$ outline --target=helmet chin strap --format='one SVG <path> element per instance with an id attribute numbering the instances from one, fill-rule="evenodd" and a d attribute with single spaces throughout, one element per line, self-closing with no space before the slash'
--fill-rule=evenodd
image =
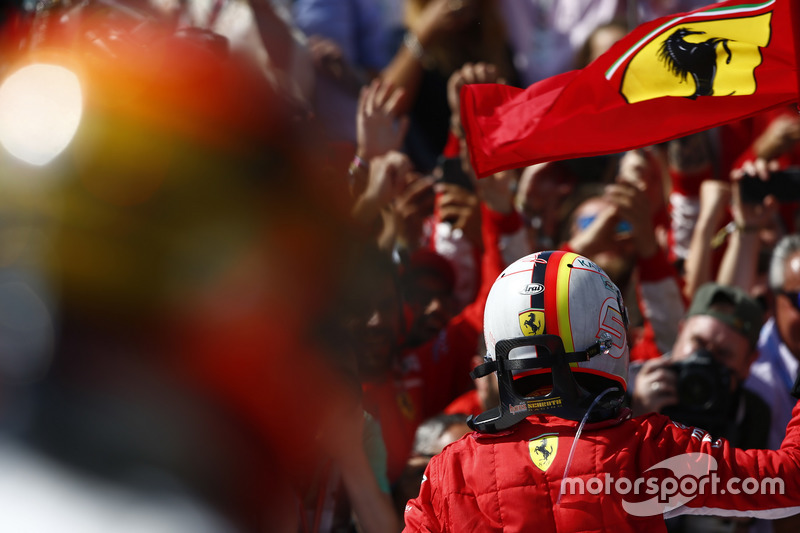
<path id="1" fill-rule="evenodd" d="M 569 364 L 587 361 L 607 350 L 606 340 L 602 339 L 583 351 L 565 353 L 560 337 L 553 335 L 539 335 L 498 341 L 495 347 L 495 360 L 487 362 L 475 368 L 470 375 L 475 379 L 497 371 L 500 400 L 500 405 L 474 417 L 470 416 L 466 422 L 472 429 L 482 432 L 493 433 L 507 429 L 523 420 L 532 414 L 545 413 L 572 420 L 581 420 L 588 415 L 590 423 L 615 416 L 622 404 L 623 391 L 616 389 L 619 393 L 601 404 L 595 401 L 598 397 L 577 383 Z M 552 389 L 547 395 L 533 396 L 520 395 L 515 389 L 514 372 L 547 369 L 552 379 Z M 537 356 L 509 360 L 509 354 L 514 349 L 527 346 L 537 346 Z"/>

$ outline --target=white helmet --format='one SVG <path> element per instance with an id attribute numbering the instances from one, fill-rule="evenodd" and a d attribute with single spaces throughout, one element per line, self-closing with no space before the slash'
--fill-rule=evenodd
<path id="1" fill-rule="evenodd" d="M 595 263 L 578 254 L 562 251 L 544 251 L 525 256 L 508 266 L 495 282 L 488 296 L 484 317 L 484 333 L 487 349 L 486 362 L 471 373 L 475 379 L 497 371 L 500 393 L 500 406 L 468 420 L 473 429 L 492 432 L 507 428 L 532 414 L 546 412 L 568 419 L 581 420 L 598 395 L 612 387 L 613 391 L 589 413 L 593 421 L 616 415 L 621 406 L 626 388 L 629 356 L 627 340 L 627 315 L 619 289 Z"/>

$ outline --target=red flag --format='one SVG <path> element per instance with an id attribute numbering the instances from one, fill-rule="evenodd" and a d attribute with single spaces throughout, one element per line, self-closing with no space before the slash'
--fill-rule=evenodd
<path id="1" fill-rule="evenodd" d="M 461 88 L 461 115 L 473 167 L 480 178 L 502 170 L 548 161 L 613 153 L 662 142 L 744 118 L 768 109 L 798 101 L 798 73 L 793 22 L 800 0 L 729 0 L 687 13 L 661 18 L 639 26 L 586 68 L 561 74 L 522 89 L 497 84 L 471 84 Z"/>

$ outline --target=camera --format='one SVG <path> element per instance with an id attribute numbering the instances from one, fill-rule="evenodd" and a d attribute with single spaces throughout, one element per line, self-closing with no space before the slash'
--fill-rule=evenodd
<path id="1" fill-rule="evenodd" d="M 472 192 L 476 190 L 474 180 L 464 171 L 460 157 L 445 157 L 441 156 L 438 161 L 438 166 L 442 169 L 442 174 L 438 181 L 442 183 L 454 184 Z"/>
<path id="2" fill-rule="evenodd" d="M 800 167 L 794 166 L 780 171 L 774 171 L 770 173 L 768 181 L 762 180 L 756 176 L 747 175 L 742 178 L 739 186 L 741 194 L 742 201 L 746 203 L 761 203 L 766 195 L 773 195 L 778 202 L 791 202 L 800 201 Z"/>
<path id="3" fill-rule="evenodd" d="M 711 352 L 699 348 L 686 359 L 672 364 L 671 368 L 676 374 L 676 385 L 678 397 L 678 404 L 664 408 L 662 412 L 676 422 L 705 429 L 718 437 L 725 437 L 730 424 L 729 413 L 732 400 L 731 387 L 731 372 L 727 367 L 715 361 Z"/>

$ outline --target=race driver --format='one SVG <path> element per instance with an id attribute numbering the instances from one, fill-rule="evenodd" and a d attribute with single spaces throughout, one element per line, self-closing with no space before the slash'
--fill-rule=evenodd
<path id="1" fill-rule="evenodd" d="M 507 267 L 494 283 L 486 303 L 484 330 L 487 348 L 486 362 L 472 372 L 476 377 L 496 372 L 500 389 L 500 405 L 468 421 L 475 431 L 445 448 L 427 467 L 418 497 L 405 506 L 405 531 L 451 532 L 528 531 L 591 532 L 666 531 L 663 518 L 685 514 L 774 518 L 800 513 L 800 408 L 796 407 L 780 450 L 740 450 L 702 430 L 681 425 L 658 413 L 633 418 L 624 404 L 628 366 L 627 317 L 620 291 L 593 262 L 577 254 L 561 251 L 546 251 L 526 256 Z"/>

